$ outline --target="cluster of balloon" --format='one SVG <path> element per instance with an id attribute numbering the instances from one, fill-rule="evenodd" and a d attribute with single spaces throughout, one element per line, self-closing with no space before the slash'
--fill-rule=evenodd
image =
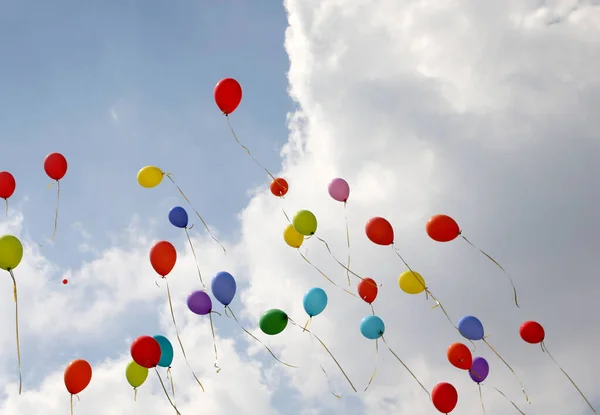
<path id="1" fill-rule="evenodd" d="M 168 218 L 171 224 L 176 227 L 184 230 L 192 253 L 193 254 L 197 270 L 201 284 L 206 289 L 202 276 L 198 262 L 196 253 L 190 236 L 188 230 L 192 229 L 193 225 L 188 228 L 189 218 L 187 212 L 183 207 L 179 206 L 175 206 L 169 211 Z"/>
<path id="2" fill-rule="evenodd" d="M 49 178 L 55 181 L 57 185 L 57 201 L 55 213 L 54 225 L 54 229 L 51 240 L 53 240 L 57 231 L 60 196 L 60 181 L 66 174 L 68 167 L 66 158 L 60 153 L 55 152 L 47 155 L 44 161 L 44 169 Z"/>
<path id="3" fill-rule="evenodd" d="M 77 395 L 87 388 L 91 381 L 92 375 L 92 367 L 86 360 L 80 359 L 76 359 L 67 365 L 64 372 L 64 380 L 65 386 L 70 395 L 70 413 L 73 415 L 73 397 Z"/>
<path id="4" fill-rule="evenodd" d="M 515 305 L 519 307 L 517 291 L 513 281 L 511 277 L 502 265 L 487 253 L 474 245 L 470 240 L 465 237 L 456 221 L 450 216 L 442 214 L 438 214 L 431 217 L 426 225 L 426 232 L 430 238 L 437 242 L 449 242 L 455 239 L 459 236 L 472 247 L 478 250 L 483 255 L 497 266 L 505 275 L 508 279 L 512 287 Z"/>
<path id="5" fill-rule="evenodd" d="M 6 171 L 2 171 L 0 174 L 0 198 L 5 199 L 6 211 L 6 215 L 8 215 L 8 199 L 14 194 L 16 187 L 16 182 L 14 176 L 10 173 Z"/>
<path id="6" fill-rule="evenodd" d="M 22 390 L 21 356 L 20 351 L 19 328 L 18 309 L 18 298 L 16 281 L 13 270 L 16 269 L 21 262 L 23 255 L 23 247 L 19 239 L 12 235 L 5 235 L 0 238 L 0 268 L 10 273 L 13 284 L 13 294 L 15 305 L 15 333 L 17 353 L 19 378 L 19 394 L 21 394 Z"/>
<path id="7" fill-rule="evenodd" d="M 539 344 L 543 352 L 547 354 L 553 362 L 561 371 L 570 382 L 594 413 L 598 413 L 596 410 L 571 377 L 558 363 L 548 350 L 545 344 L 545 331 L 542 325 L 535 321 L 526 321 L 520 326 L 519 333 L 523 341 L 530 344 Z"/>
<path id="8" fill-rule="evenodd" d="M 196 290 L 189 294 L 187 301 L 187 305 L 190 311 L 195 314 L 203 316 L 208 315 L 210 323 L 213 340 L 213 345 L 215 356 L 214 366 L 218 374 L 222 370 L 218 365 L 218 355 L 216 343 L 216 339 L 212 316 L 213 311 L 212 308 L 212 301 L 209 295 L 203 290 Z"/>
<path id="9" fill-rule="evenodd" d="M 349 270 L 351 265 L 350 244 L 350 239 L 348 223 L 347 208 L 347 202 L 349 198 L 350 192 L 350 188 L 348 182 L 342 178 L 335 178 L 331 180 L 328 186 L 328 193 L 334 200 L 339 202 L 343 202 L 344 206 L 344 212 L 346 236 L 347 246 L 348 252 L 346 269 L 346 273 L 349 287 L 351 285 L 350 276 Z"/>
<path id="10" fill-rule="evenodd" d="M 455 387 L 451 383 L 443 382 L 438 384 L 432 389 L 431 396 L 432 401 L 436 409 L 440 412 L 444 414 L 448 414 L 452 412 L 455 408 L 458 402 L 458 393 Z"/>
<path id="11" fill-rule="evenodd" d="M 206 222 L 200 214 L 194 207 L 189 199 L 173 178 L 173 174 L 162 171 L 159 167 L 149 165 L 140 169 L 137 174 L 137 181 L 140 186 L 146 188 L 153 188 L 159 185 L 162 181 L 163 177 L 167 177 L 169 180 L 176 188 L 184 199 L 192 209 L 203 225 L 208 234 L 222 249 L 226 254 L 226 250 L 225 248 L 212 233 Z"/>

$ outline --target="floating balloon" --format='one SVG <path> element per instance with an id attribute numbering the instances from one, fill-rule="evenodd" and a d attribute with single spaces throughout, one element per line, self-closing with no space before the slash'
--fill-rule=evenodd
<path id="1" fill-rule="evenodd" d="M 215 103 L 225 116 L 234 112 L 239 105 L 242 99 L 242 89 L 240 84 L 233 78 L 224 78 L 217 83 L 214 90 L 214 95 Z"/>
<path id="2" fill-rule="evenodd" d="M 176 227 L 181 228 L 187 228 L 188 224 L 188 215 L 186 211 L 183 207 L 179 206 L 175 206 L 169 211 L 168 218 L 171 224 Z"/>
<path id="3" fill-rule="evenodd" d="M 484 339 L 484 328 L 480 320 L 473 316 L 463 316 L 458 322 L 458 329 L 462 336 L 469 340 L 475 341 Z"/>
<path id="4" fill-rule="evenodd" d="M 76 395 L 83 391 L 90 383 L 92 376 L 92 367 L 86 360 L 80 359 L 76 359 L 67 365 L 64 372 L 64 381 L 67 391 L 72 395 Z"/>
<path id="5" fill-rule="evenodd" d="M 62 283 L 66 285 L 68 282 L 68 280 L 67 279 L 63 279 L 62 282 Z"/>
<path id="6" fill-rule="evenodd" d="M 152 266 L 157 273 L 164 278 L 171 272 L 175 265 L 177 258 L 177 253 L 173 245 L 167 241 L 159 241 L 150 249 L 150 261 Z"/>
<path id="7" fill-rule="evenodd" d="M 311 317 L 316 316 L 323 312 L 326 307 L 328 302 L 328 298 L 326 293 L 323 289 L 319 288 L 312 288 L 305 293 L 303 300 L 303 304 L 305 312 Z"/>
<path id="8" fill-rule="evenodd" d="M 473 362 L 471 352 L 467 346 L 461 343 L 453 343 L 447 350 L 447 357 L 449 362 L 454 366 L 458 368 L 464 370 L 470 370 Z"/>
<path id="9" fill-rule="evenodd" d="M 222 305 L 227 306 L 230 304 L 235 296 L 237 288 L 236 282 L 234 278 L 231 274 L 227 272 L 221 271 L 216 274 L 213 278 L 211 284 L 211 290 L 214 296 Z"/>
<path id="10" fill-rule="evenodd" d="M 0 268 L 6 271 L 14 270 L 20 263 L 22 259 L 23 255 L 23 247 L 21 243 L 17 237 L 10 235 L 5 235 L 0 238 Z"/>
<path id="11" fill-rule="evenodd" d="M 204 291 L 197 290 L 193 292 L 188 296 L 187 301 L 187 305 L 190 310 L 194 313 L 200 315 L 205 315 L 209 314 L 212 310 L 212 301 L 209 295 Z"/>
<path id="12" fill-rule="evenodd" d="M 545 338 L 545 331 L 542 325 L 537 322 L 533 321 L 525 321 L 520 327 L 520 335 L 523 340 L 528 343 L 533 344 L 538 344 L 543 342 Z"/>
<path id="13" fill-rule="evenodd" d="M 62 154 L 58 153 L 52 153 L 47 155 L 44 161 L 44 169 L 47 175 L 52 179 L 57 181 L 62 179 L 66 174 L 68 166 L 66 158 Z"/>
<path id="14" fill-rule="evenodd" d="M 295 229 L 293 224 L 289 224 L 285 229 L 283 233 L 283 238 L 287 245 L 293 248 L 300 248 L 304 240 L 304 235 L 301 234 Z"/>
<path id="15" fill-rule="evenodd" d="M 317 227 L 317 220 L 314 214 L 307 210 L 301 210 L 297 212 L 292 221 L 293 226 L 296 231 L 302 235 L 309 236 L 315 234 Z"/>
<path id="16" fill-rule="evenodd" d="M 16 182 L 12 174 L 6 171 L 2 171 L 0 174 L 0 198 L 7 199 L 13 195 L 16 188 Z"/>
<path id="17" fill-rule="evenodd" d="M 350 188 L 348 183 L 344 179 L 340 178 L 335 178 L 329 183 L 328 190 L 330 196 L 335 200 L 341 202 L 347 202 L 350 194 Z"/>
<path id="18" fill-rule="evenodd" d="M 270 186 L 270 190 L 273 195 L 278 197 L 282 197 L 286 195 L 288 191 L 289 187 L 288 183 L 285 179 L 281 178 L 276 178 L 271 182 Z"/>
<path id="19" fill-rule="evenodd" d="M 147 188 L 153 188 L 159 185 L 162 181 L 164 176 L 164 172 L 156 166 L 146 166 L 138 171 L 137 178 L 138 182 L 142 187 Z"/>
<path id="20" fill-rule="evenodd" d="M 472 360 L 472 365 L 469 371 L 469 375 L 474 382 L 479 383 L 483 382 L 488 376 L 489 372 L 489 365 L 487 361 L 482 357 L 477 357 Z"/>
<path id="21" fill-rule="evenodd" d="M 173 361 L 174 353 L 173 347 L 170 341 L 165 337 L 161 335 L 156 335 L 152 337 L 158 342 L 161 352 L 159 363 L 158 361 L 157 366 L 164 367 L 170 367 Z"/>
<path id="22" fill-rule="evenodd" d="M 369 278 L 363 278 L 357 285 L 357 290 L 360 297 L 362 299 L 367 303 L 370 304 L 374 302 L 378 294 L 378 288 L 377 284 L 373 279 Z"/>
<path id="23" fill-rule="evenodd" d="M 125 372 L 126 378 L 128 382 L 134 389 L 140 387 L 146 380 L 148 376 L 148 368 L 143 367 L 138 365 L 135 361 L 131 361 L 127 366 Z"/>
<path id="24" fill-rule="evenodd" d="M 430 238 L 438 242 L 448 242 L 457 238 L 460 234 L 460 229 L 457 223 L 454 219 L 446 215 L 440 214 L 431 217 L 426 225 L 426 231 Z"/>
<path id="25" fill-rule="evenodd" d="M 260 329 L 264 333 L 268 335 L 276 335 L 282 332 L 287 326 L 289 318 L 286 313 L 281 310 L 277 309 L 270 309 L 263 314 L 260 319 L 259 324 Z"/>
<path id="26" fill-rule="evenodd" d="M 131 345 L 130 350 L 131 355 L 134 361 L 139 365 L 146 368 L 152 368 L 156 367 L 161 357 L 161 348 L 159 343 L 153 337 L 147 336 L 141 336 L 136 338 Z"/>
<path id="27" fill-rule="evenodd" d="M 376 244 L 384 246 L 392 245 L 394 241 L 394 231 L 392 225 L 385 219 L 381 217 L 373 217 L 366 223 L 365 230 L 366 234 L 370 241 Z"/>
<path id="28" fill-rule="evenodd" d="M 433 389 L 431 395 L 432 400 L 433 404 L 438 411 L 444 414 L 448 414 L 454 410 L 458 402 L 458 395 L 457 391 L 454 386 L 448 383 L 444 382 L 436 385 Z"/>
<path id="29" fill-rule="evenodd" d="M 425 282 L 423 278 L 419 273 L 412 271 L 404 271 L 399 277 L 398 282 L 400 289 L 404 292 L 408 294 L 420 294 L 426 290 L 426 286 Z"/>
<path id="30" fill-rule="evenodd" d="M 360 324 L 360 329 L 361 333 L 365 338 L 373 340 L 380 338 L 384 334 L 385 330 L 385 326 L 383 320 L 379 317 L 374 315 L 370 315 L 363 318 Z"/>

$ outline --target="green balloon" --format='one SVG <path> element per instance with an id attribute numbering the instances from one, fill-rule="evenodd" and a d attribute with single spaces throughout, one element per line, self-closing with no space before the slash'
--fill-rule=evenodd
<path id="1" fill-rule="evenodd" d="M 277 309 L 270 309 L 263 314 L 260 320 L 259 324 L 260 328 L 265 334 L 270 335 L 276 335 L 282 332 L 286 327 L 288 323 L 288 317 L 286 313 L 281 310 Z"/>
<path id="2" fill-rule="evenodd" d="M 295 230 L 302 235 L 309 236 L 315 234 L 317 227 L 317 220 L 314 214 L 307 210 L 302 210 L 297 212 L 293 219 L 292 224 Z"/>
<path id="3" fill-rule="evenodd" d="M 146 381 L 148 375 L 148 369 L 143 367 L 139 365 L 136 362 L 132 361 L 127 365 L 125 374 L 128 382 L 134 389 L 140 386 Z"/>
<path id="4" fill-rule="evenodd" d="M 7 271 L 15 269 L 20 263 L 22 259 L 23 255 L 23 247 L 19 239 L 14 236 L 10 235 L 5 235 L 0 238 L 0 268 Z"/>

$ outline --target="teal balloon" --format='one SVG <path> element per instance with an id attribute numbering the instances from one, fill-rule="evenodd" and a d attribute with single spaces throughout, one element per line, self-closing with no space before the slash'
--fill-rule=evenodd
<path id="1" fill-rule="evenodd" d="M 360 324 L 360 329 L 361 333 L 365 338 L 373 340 L 380 338 L 384 334 L 385 330 L 385 326 L 383 320 L 379 317 L 374 315 L 370 315 L 363 318 Z"/>
<path id="2" fill-rule="evenodd" d="M 326 307 L 328 302 L 328 298 L 326 293 L 322 288 L 315 287 L 307 291 L 303 299 L 303 305 L 306 313 L 311 317 L 316 316 L 323 312 Z"/>
<path id="3" fill-rule="evenodd" d="M 174 350 L 172 345 L 170 341 L 165 337 L 161 335 L 157 335 L 152 337 L 159 343 L 161 351 L 161 356 L 159 361 L 157 365 L 161 367 L 170 367 L 172 363 L 174 354 Z"/>

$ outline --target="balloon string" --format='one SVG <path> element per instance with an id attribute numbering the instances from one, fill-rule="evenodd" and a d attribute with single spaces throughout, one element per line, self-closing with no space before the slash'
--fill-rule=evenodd
<path id="1" fill-rule="evenodd" d="M 487 342 L 486 338 L 481 339 L 490 349 L 505 365 L 512 373 L 515 377 L 519 384 L 523 393 L 525 396 L 527 403 L 531 403 L 529 399 L 528 395 L 520 379 L 514 370 L 498 352 Z"/>
<path id="2" fill-rule="evenodd" d="M 358 298 L 355 294 L 342 287 L 337 284 L 329 277 L 322 271 L 311 262 L 308 259 L 300 250 L 298 247 L 298 251 L 300 255 L 304 260 L 305 261 L 317 271 L 326 279 L 332 284 L 338 288 L 351 295 L 357 298 Z"/>
<path id="3" fill-rule="evenodd" d="M 331 352 L 325 344 L 317 335 L 313 333 L 308 329 L 305 330 L 309 333 L 313 335 L 319 342 L 330 356 L 332 359 L 336 364 L 350 385 L 354 391 L 354 392 L 358 392 L 357 391 L 353 384 L 346 373 L 343 369 L 338 361 Z M 297 323 L 290 318 L 288 317 L 289 322 L 294 325 L 300 327 Z"/>
<path id="4" fill-rule="evenodd" d="M 22 381 L 21 358 L 20 348 L 19 329 L 18 305 L 17 286 L 16 281 L 12 269 L 7 269 L 12 279 L 13 283 L 13 291 L 15 306 L 15 324 L 16 344 L 18 361 L 19 383 L 19 396 L 22 392 Z"/>
<path id="5" fill-rule="evenodd" d="M 188 228 L 184 228 L 187 237 L 195 262 L 199 277 L 202 285 L 205 290 L 207 288 L 206 287 L 204 283 L 198 262 L 196 253 L 191 239 L 188 230 Z"/>
<path id="6" fill-rule="evenodd" d="M 338 260 L 336 256 L 335 256 L 330 248 L 328 243 L 323 239 L 315 235 L 313 235 L 314 237 L 324 244 L 331 257 L 342 267 L 349 273 L 353 275 L 361 280 L 365 279 L 359 275 L 351 270 L 351 269 Z"/>
<path id="7" fill-rule="evenodd" d="M 6 197 L 5 200 L 5 208 L 6 216 L 8 216 L 8 207 L 9 209 L 8 200 Z"/>
<path id="8" fill-rule="evenodd" d="M 597 414 L 597 412 L 590 402 L 573 380 L 562 367 L 561 367 L 548 350 L 544 342 L 542 341 L 541 345 L 543 352 L 545 352 L 551 359 L 554 363 L 562 372 L 567 378 L 585 401 L 594 413 Z"/>
<path id="9" fill-rule="evenodd" d="M 240 146 L 245 150 L 252 160 L 268 174 L 272 180 L 276 180 L 276 179 L 270 171 L 256 160 L 253 156 L 248 148 L 240 142 L 231 124 L 229 116 L 225 114 L 228 124 L 229 127 L 233 137 Z"/>
<path id="10" fill-rule="evenodd" d="M 370 305 L 369 303 L 372 313 L 372 315 L 375 315 L 374 308 L 371 302 Z"/>
<path id="11" fill-rule="evenodd" d="M 220 373 L 221 369 L 218 365 L 218 354 L 217 350 L 216 339 L 212 317 L 212 313 L 209 313 L 209 317 L 213 341 L 213 345 L 215 356 L 214 368 L 216 369 L 216 373 Z"/>
<path id="12" fill-rule="evenodd" d="M 161 376 L 157 369 L 156 370 L 156 367 L 154 368 L 160 382 L 162 388 L 170 404 L 175 410 L 178 415 L 182 415 L 181 414 L 169 395 L 163 381 Z"/>
<path id="13" fill-rule="evenodd" d="M 177 189 L 195 213 L 202 223 L 209 235 L 216 243 L 220 245 L 224 253 L 226 253 L 226 249 L 212 233 L 209 228 L 205 221 L 199 213 L 194 207 L 191 202 L 182 190 L 176 183 L 172 177 L 172 173 L 163 173 L 173 184 Z"/>
<path id="14" fill-rule="evenodd" d="M 191 366 L 188 360 L 182 341 L 180 337 L 174 314 L 171 295 L 168 281 L 165 277 L 166 283 L 167 291 L 169 307 L 170 307 L 170 311 L 176 334 L 177 339 L 179 344 L 185 361 L 193 376 L 204 393 L 205 391 L 204 387 L 196 375 Z"/>
<path id="15" fill-rule="evenodd" d="M 173 401 L 175 404 L 175 393 L 174 382 L 172 374 L 171 367 L 168 367 L 167 370 L 167 377 L 169 380 L 171 385 L 171 389 L 172 393 Z"/>
<path id="16" fill-rule="evenodd" d="M 384 337 L 382 333 L 381 334 L 381 338 L 389 350 L 411 375 L 414 379 L 421 387 L 427 394 L 431 400 L 431 396 L 430 393 L 423 385 L 418 379 L 416 376 L 400 358 L 391 348 Z"/>
<path id="17" fill-rule="evenodd" d="M 522 415 L 526 415 L 515 403 L 506 396 L 503 392 L 496 388 L 492 388 L 494 389 L 499 393 L 515 407 Z"/>
<path id="18" fill-rule="evenodd" d="M 242 325 L 237 318 L 233 311 L 229 305 L 225 306 L 225 310 L 229 309 L 231 315 L 245 333 L 251 337 L 265 348 L 275 360 L 286 366 L 293 368 L 297 368 L 298 367 L 284 362 L 277 357 L 271 350 L 271 349 L 255 336 L 243 327 Z"/>
<path id="19" fill-rule="evenodd" d="M 374 370 L 364 390 L 366 392 L 369 387 L 371 384 L 377 372 L 378 367 L 379 351 L 378 339 L 376 339 L 375 346 L 376 349 L 375 362 Z"/>
<path id="20" fill-rule="evenodd" d="M 74 414 L 73 395 L 72 393 L 70 396 L 70 415 L 73 415 Z"/>
<path id="21" fill-rule="evenodd" d="M 502 265 L 493 258 L 487 253 L 481 249 L 476 246 L 468 239 L 461 233 L 460 237 L 475 249 L 477 250 L 495 264 L 499 268 L 501 269 L 508 279 L 510 283 L 513 290 L 514 300 L 516 307 L 520 308 L 518 301 L 518 296 L 517 291 L 512 278 Z"/>
<path id="22" fill-rule="evenodd" d="M 315 353 L 316 358 L 321 370 L 324 374 L 328 383 L 329 389 L 331 394 L 337 398 L 341 400 L 341 396 L 337 394 L 334 390 L 329 376 L 325 369 L 321 363 L 320 359 L 317 353 Z M 313 335 L 310 331 L 309 333 L 311 344 L 311 348 L 314 354 L 314 346 L 315 348 L 314 342 Z"/>
<path id="23" fill-rule="evenodd" d="M 351 285 L 349 269 L 351 264 L 350 245 L 350 239 L 348 222 L 347 207 L 347 203 L 348 202 L 344 201 L 344 208 L 345 226 L 347 245 L 348 252 L 347 263 L 347 268 L 346 273 L 349 287 Z"/>
<path id="24" fill-rule="evenodd" d="M 306 331 L 307 328 L 312 319 L 312 316 L 309 316 L 309 318 L 303 328 L 303 331 Z"/>
<path id="25" fill-rule="evenodd" d="M 135 387 L 134 389 L 133 387 L 134 397 L 134 402 L 137 402 L 137 387 Z"/>
<path id="26" fill-rule="evenodd" d="M 484 404 L 482 392 L 481 385 L 482 384 L 478 382 L 477 385 L 478 385 L 479 393 L 480 400 L 482 409 L 483 410 L 483 414 L 486 415 L 486 410 Z"/>
<path id="27" fill-rule="evenodd" d="M 50 239 L 51 241 L 53 240 L 55 236 L 57 231 L 58 217 L 59 210 L 60 194 L 60 181 L 56 180 L 57 186 L 57 200 L 55 212 L 54 224 L 54 228 L 52 236 Z"/>

